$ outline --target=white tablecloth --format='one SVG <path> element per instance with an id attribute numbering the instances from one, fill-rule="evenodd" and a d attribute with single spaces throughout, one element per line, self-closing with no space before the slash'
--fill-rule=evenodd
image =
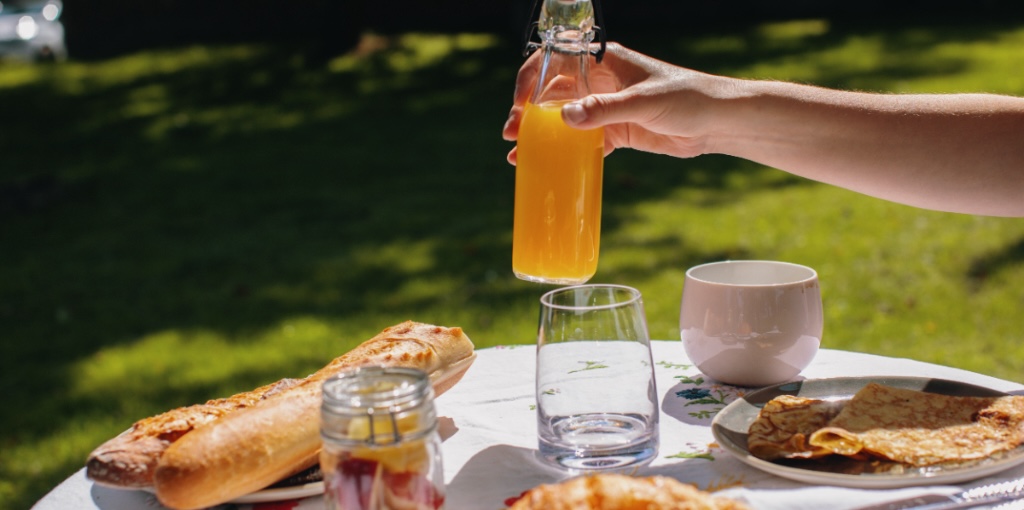
<path id="1" fill-rule="evenodd" d="M 448 510 L 501 510 L 505 501 L 538 484 L 556 482 L 566 475 L 543 465 L 535 458 L 536 436 L 534 383 L 535 347 L 527 345 L 481 349 L 477 360 L 460 383 L 436 400 L 441 424 Z M 748 389 L 718 384 L 689 364 L 680 341 L 655 341 L 653 351 L 661 409 L 659 456 L 652 464 L 640 470 L 639 475 L 661 474 L 745 501 L 755 509 L 818 510 L 825 508 L 841 510 L 922 493 L 926 488 L 867 490 L 809 485 L 787 480 L 750 467 L 732 457 L 715 443 L 709 428 L 715 413 Z M 825 378 L 845 376 L 917 376 L 955 380 L 1013 393 L 1024 393 L 1023 385 L 966 371 L 921 362 L 833 350 L 821 350 L 801 378 Z M 123 491 L 96 486 L 86 479 L 81 469 L 35 505 L 36 510 L 94 509 L 115 510 L 162 508 L 152 495 L 137 491 Z M 994 481 L 1024 477 L 1024 467 L 1018 467 L 957 487 L 927 487 L 927 491 L 950 491 Z M 239 505 L 239 510 L 267 510 L 283 508 L 323 509 L 320 497 L 312 497 L 284 505 Z"/>

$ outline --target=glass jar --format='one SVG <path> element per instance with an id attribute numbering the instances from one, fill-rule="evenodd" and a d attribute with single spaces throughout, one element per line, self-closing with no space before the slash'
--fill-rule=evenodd
<path id="1" fill-rule="evenodd" d="M 542 0 L 542 7 L 537 25 L 542 55 L 537 80 L 525 105 L 518 136 L 513 235 L 513 272 L 518 278 L 534 282 L 569 285 L 583 283 L 595 275 L 599 255 L 604 147 L 603 128 L 581 130 L 568 127 L 561 118 L 561 109 L 565 104 L 589 95 L 590 44 L 595 37 L 594 8 L 591 0 Z"/>
<path id="2" fill-rule="evenodd" d="M 440 440 L 432 389 L 428 376 L 420 370 L 396 367 L 362 367 L 344 372 L 324 382 L 321 412 L 321 435 L 323 443 L 320 458 L 325 486 L 324 500 L 327 510 L 383 510 L 400 509 L 435 510 L 444 507 L 444 483 Z"/>

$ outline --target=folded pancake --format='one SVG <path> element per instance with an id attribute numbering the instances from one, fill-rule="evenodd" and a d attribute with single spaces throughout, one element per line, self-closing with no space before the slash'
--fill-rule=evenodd
<path id="1" fill-rule="evenodd" d="M 766 403 L 748 430 L 748 450 L 756 457 L 768 460 L 799 458 L 815 458 L 831 454 L 828 449 L 812 446 L 808 441 L 810 435 L 827 425 L 829 421 L 839 413 L 841 403 L 782 394 Z"/>
<path id="2" fill-rule="evenodd" d="M 858 392 L 826 426 L 812 433 L 808 441 L 812 447 L 845 456 L 867 454 L 914 466 L 924 466 L 952 462 L 960 462 L 986 458 L 997 452 L 1011 450 L 1024 442 L 1024 397 L 1014 396 L 990 397 L 957 397 L 897 388 L 871 383 Z"/>

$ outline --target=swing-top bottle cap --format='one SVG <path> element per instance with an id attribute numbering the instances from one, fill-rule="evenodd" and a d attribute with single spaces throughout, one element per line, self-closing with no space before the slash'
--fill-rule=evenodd
<path id="1" fill-rule="evenodd" d="M 597 38 L 601 48 L 594 53 L 599 63 L 602 59 L 606 44 L 606 38 L 604 33 L 600 0 L 535 0 L 532 14 L 536 20 L 527 26 L 524 55 L 540 46 L 530 41 L 534 28 L 542 39 L 565 42 L 576 41 L 586 46 Z"/>
<path id="2" fill-rule="evenodd" d="M 538 30 L 542 32 L 553 31 L 557 33 L 568 31 L 577 31 L 583 33 L 593 32 L 595 24 L 595 14 L 592 0 L 542 0 L 541 12 L 538 21 Z"/>

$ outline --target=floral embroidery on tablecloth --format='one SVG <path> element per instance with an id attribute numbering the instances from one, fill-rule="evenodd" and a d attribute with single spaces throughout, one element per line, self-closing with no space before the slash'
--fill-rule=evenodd
<path id="1" fill-rule="evenodd" d="M 599 369 L 610 368 L 602 361 L 578 361 L 585 366 L 568 372 L 570 374 L 591 370 L 595 370 Z"/>
<path id="2" fill-rule="evenodd" d="M 710 419 L 735 399 L 741 397 L 745 394 L 745 390 L 735 386 L 718 383 L 709 383 L 701 373 L 685 373 L 673 376 L 681 385 L 690 386 L 674 392 L 676 397 L 686 400 L 685 407 L 697 406 L 687 414 L 699 419 Z M 693 365 L 661 361 L 656 364 L 667 369 L 689 372 L 693 369 Z"/>
<path id="3" fill-rule="evenodd" d="M 670 390 L 672 396 L 680 400 L 688 415 L 699 420 L 710 420 L 730 403 L 744 394 L 745 389 L 707 380 L 693 365 L 663 361 L 655 364 L 677 374 L 672 376 L 677 382 Z M 708 461 L 715 461 L 717 455 L 724 451 L 716 442 L 705 444 L 687 443 L 682 451 L 674 452 L 666 452 L 666 459 L 698 459 Z M 712 483 L 713 487 L 722 488 L 740 484 L 743 480 L 733 479 L 721 479 Z"/>
<path id="4" fill-rule="evenodd" d="M 702 459 L 711 461 L 715 460 L 712 450 L 713 444 L 705 445 L 701 445 L 693 443 L 688 443 L 685 445 L 688 450 L 665 456 L 665 458 L 674 459 Z"/>

